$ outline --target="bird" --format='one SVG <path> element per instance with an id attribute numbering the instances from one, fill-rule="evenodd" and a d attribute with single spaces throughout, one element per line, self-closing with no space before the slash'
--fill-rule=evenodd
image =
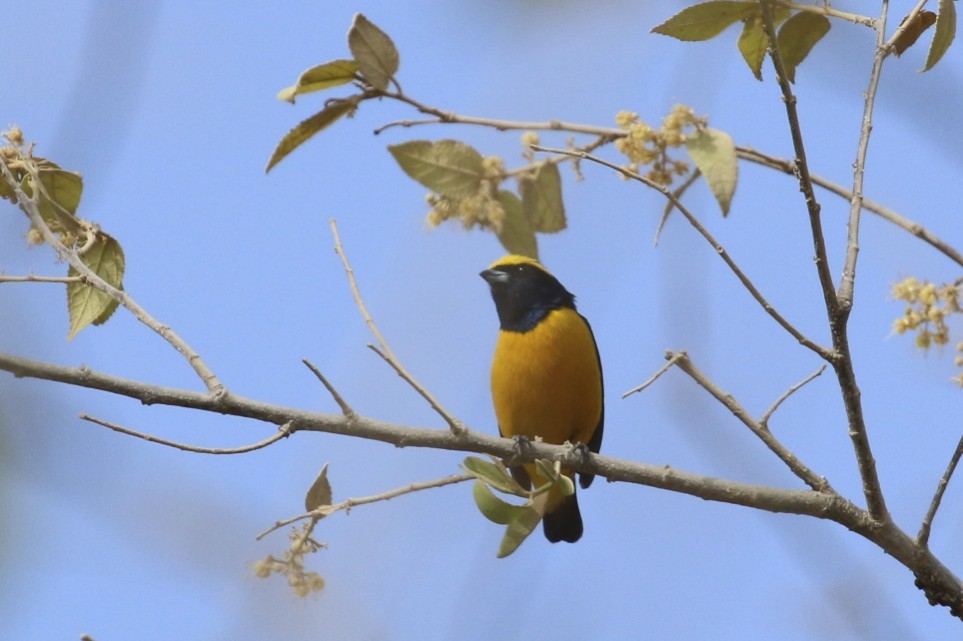
<path id="1" fill-rule="evenodd" d="M 489 285 L 500 324 L 491 370 L 491 393 L 500 435 L 507 438 L 526 438 L 554 444 L 580 444 L 597 454 L 602 442 L 604 422 L 604 388 L 600 356 L 590 324 L 576 309 L 575 298 L 538 260 L 520 255 L 506 255 L 479 274 Z M 576 494 L 565 496 L 557 484 L 550 492 L 543 521 L 544 536 L 551 542 L 577 542 L 583 534 L 583 525 Z M 511 468 L 513 476 L 528 489 L 538 470 L 532 463 Z M 585 490 L 593 482 L 594 474 L 579 475 L 579 485 Z M 571 479 L 575 471 L 562 467 L 562 472 Z"/>

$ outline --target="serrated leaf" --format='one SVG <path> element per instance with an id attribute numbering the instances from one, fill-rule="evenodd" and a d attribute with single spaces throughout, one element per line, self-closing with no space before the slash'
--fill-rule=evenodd
<path id="1" fill-rule="evenodd" d="M 724 217 L 728 214 L 731 201 L 736 188 L 738 176 L 738 163 L 734 143 L 731 137 L 725 132 L 709 128 L 705 128 L 698 131 L 687 139 L 686 144 L 687 151 L 702 174 L 720 206 Z"/>
<path id="2" fill-rule="evenodd" d="M 331 505 L 332 499 L 332 489 L 329 481 L 327 477 L 328 465 L 326 462 L 310 487 L 305 497 L 305 508 L 308 512 L 313 511 L 320 507 Z"/>
<path id="3" fill-rule="evenodd" d="M 779 30 L 777 37 L 777 42 L 787 78 L 791 82 L 795 82 L 795 69 L 807 56 L 812 49 L 828 32 L 831 26 L 829 19 L 824 15 L 804 11 L 800 11 L 788 19 Z"/>
<path id="4" fill-rule="evenodd" d="M 467 457 L 463 462 L 464 469 L 476 478 L 502 492 L 519 495 L 523 494 L 522 489 L 502 464 L 489 461 L 476 457 Z"/>
<path id="5" fill-rule="evenodd" d="M 501 189 L 498 193 L 498 200 L 505 212 L 505 216 L 501 223 L 501 229 L 496 232 L 497 237 L 502 245 L 509 253 L 538 259 L 537 239 L 533 228 L 529 220 L 524 214 L 522 202 L 514 193 Z"/>
<path id="6" fill-rule="evenodd" d="M 360 96 L 353 96 L 343 100 L 332 101 L 321 111 L 300 123 L 286 134 L 277 145 L 265 169 L 265 173 L 269 172 L 272 168 L 303 143 L 344 116 L 354 111 L 360 100 Z"/>
<path id="7" fill-rule="evenodd" d="M 757 15 L 746 20 L 738 41 L 738 48 L 743 58 L 757 80 L 762 80 L 761 68 L 768 50 L 768 39 L 765 33 L 761 17 Z"/>
<path id="8" fill-rule="evenodd" d="M 924 10 L 917 13 L 911 23 L 903 26 L 909 16 L 905 16 L 900 23 L 901 32 L 892 44 L 894 52 L 898 57 L 916 42 L 923 33 L 936 22 L 936 13 Z"/>
<path id="9" fill-rule="evenodd" d="M 44 189 L 38 203 L 40 214 L 48 225 L 55 231 L 77 232 L 81 226 L 75 215 L 83 192 L 83 181 L 79 174 L 54 167 L 41 167 L 38 172 L 39 179 Z M 32 178 L 28 176 L 23 179 L 22 188 L 27 196 L 33 196 Z"/>
<path id="10" fill-rule="evenodd" d="M 652 32 L 676 38 L 685 41 L 701 41 L 708 40 L 718 35 L 732 24 L 749 16 L 758 11 L 758 4 L 753 2 L 746 2 L 717 0 L 693 5 L 686 8 L 663 23 L 653 28 Z"/>
<path id="11" fill-rule="evenodd" d="M 497 497 L 483 481 L 477 479 L 473 486 L 473 497 L 481 513 L 489 520 L 500 525 L 507 525 L 521 517 L 528 507 L 511 504 Z"/>
<path id="12" fill-rule="evenodd" d="M 542 515 L 532 507 L 523 507 L 517 515 L 508 525 L 499 546 L 497 554 L 497 558 L 505 558 L 514 552 L 534 530 L 538 525 L 541 520 Z"/>
<path id="13" fill-rule="evenodd" d="M 547 163 L 540 166 L 536 171 L 534 176 L 527 175 L 519 179 L 519 185 L 524 213 L 530 222 L 533 229 L 538 232 L 549 233 L 560 231 L 566 227 L 566 217 L 563 202 L 560 173 L 556 163 Z"/>
<path id="14" fill-rule="evenodd" d="M 348 44 L 355 61 L 361 74 L 368 83 L 374 87 L 381 90 L 387 89 L 389 82 L 399 68 L 399 53 L 389 36 L 371 22 L 363 14 L 357 13 L 348 34 Z"/>
<path id="15" fill-rule="evenodd" d="M 927 71 L 937 64 L 951 45 L 955 37 L 957 20 L 954 0 L 939 0 L 935 31 L 923 71 Z"/>
<path id="16" fill-rule="evenodd" d="M 417 140 L 387 147 L 390 152 L 406 174 L 424 186 L 442 195 L 457 199 L 471 196 L 478 193 L 484 174 L 481 154 L 469 145 L 456 140 L 440 140 L 435 142 Z"/>
<path id="17" fill-rule="evenodd" d="M 299 77 L 294 85 L 281 90 L 276 96 L 280 100 L 295 103 L 296 96 L 314 92 L 346 84 L 354 80 L 359 67 L 354 60 L 339 59 L 315 66 L 303 72 Z"/>
<path id="18" fill-rule="evenodd" d="M 68 314 L 70 318 L 69 341 L 90 324 L 99 325 L 106 322 L 119 303 L 105 293 L 81 282 L 72 282 L 67 285 Z M 81 261 L 96 274 L 109 284 L 118 289 L 123 289 L 122 281 L 125 269 L 125 260 L 123 251 L 118 241 L 103 232 L 97 232 L 97 239 L 86 253 L 81 256 Z M 75 277 L 81 275 L 71 267 L 68 271 L 68 276 Z"/>

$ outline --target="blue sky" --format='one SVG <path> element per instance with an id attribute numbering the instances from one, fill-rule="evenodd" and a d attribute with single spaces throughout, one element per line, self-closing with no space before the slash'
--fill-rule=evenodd
<path id="1" fill-rule="evenodd" d="M 401 53 L 400 81 L 410 96 L 462 114 L 611 125 L 622 108 L 654 123 L 681 101 L 744 144 L 789 158 L 792 147 L 770 68 L 757 83 L 736 54 L 734 29 L 712 42 L 686 45 L 648 32 L 683 3 L 470 1 L 315 3 L 35 2 L 6 11 L 0 125 L 18 124 L 43 155 L 85 176 L 82 213 L 123 242 L 127 257 L 126 290 L 194 346 L 236 394 L 329 413 L 338 410 L 299 360 L 311 358 L 359 412 L 375 418 L 443 429 L 441 420 L 375 356 L 332 247 L 327 221 L 335 217 L 369 308 L 400 359 L 451 410 L 474 429 L 495 432 L 486 377 L 498 322 L 479 271 L 503 253 L 490 234 L 425 226 L 424 189 L 401 173 L 384 146 L 412 139 L 456 137 L 519 164 L 518 134 L 445 126 L 370 134 L 380 124 L 417 115 L 400 105 L 370 103 L 297 151 L 266 177 L 262 170 L 280 136 L 322 104 L 310 95 L 293 107 L 274 99 L 304 68 L 348 54 L 344 35 L 357 10 L 391 34 Z M 461 454 L 397 448 L 335 436 L 302 434 L 262 451 L 232 458 L 189 454 L 121 436 L 77 419 L 81 412 L 174 440 L 224 448 L 262 440 L 274 428 L 241 420 L 158 407 L 49 383 L 0 376 L 0 637 L 43 639 L 270 639 L 294 636 L 347 639 L 631 638 L 748 639 L 947 639 L 960 623 L 924 602 L 907 569 L 832 522 L 764 513 L 601 479 L 580 497 L 587 533 L 577 545 L 551 545 L 535 536 L 508 560 L 494 559 L 501 532 L 475 511 L 467 484 L 408 496 L 327 519 L 315 534 L 330 545 L 311 560 L 328 584 L 320 596 L 296 600 L 282 580 L 252 579 L 249 563 L 286 548 L 283 533 L 256 543 L 253 537 L 277 520 L 300 513 L 304 491 L 325 462 L 338 499 L 362 496 L 456 472 Z M 584 183 L 563 172 L 569 229 L 540 241 L 543 260 L 573 293 L 595 329 L 606 375 L 606 454 L 744 481 L 798 488 L 798 481 L 723 409 L 677 371 L 628 401 L 618 398 L 661 366 L 664 349 L 686 348 L 696 364 L 758 416 L 785 390 L 821 365 L 768 318 L 680 216 L 671 218 L 657 249 L 651 243 L 663 205 L 659 195 L 586 164 Z M 923 356 L 889 329 L 902 307 L 888 299 L 889 284 L 911 274 L 941 282 L 959 277 L 959 268 L 908 234 L 868 214 L 863 226 L 852 344 L 882 483 L 897 521 L 914 533 L 959 435 L 959 390 L 950 384 L 952 354 Z M 959 129 L 950 117 L 963 99 L 958 46 L 936 70 L 920 75 L 926 48 L 913 49 L 884 69 L 866 180 L 866 193 L 961 247 Z M 724 221 L 703 185 L 689 191 L 689 204 L 775 306 L 817 341 L 828 341 L 804 206 L 793 180 L 745 164 L 730 217 Z M 161 384 L 199 389 L 194 373 L 170 347 L 124 312 L 69 342 L 61 286 L 11 284 L 0 288 L 0 350 Z M 839 23 L 798 71 L 796 88 L 813 171 L 849 184 L 873 39 L 867 29 Z M 780 438 L 840 491 L 858 500 L 860 486 L 833 377 L 826 373 L 786 402 L 771 423 Z M 62 274 L 48 249 L 25 247 L 25 219 L 9 206 L 0 221 L 0 268 L 9 273 Z M 961 494 L 954 483 L 936 523 L 931 545 L 951 568 L 963 568 Z M 839 277 L 848 203 L 821 195 L 832 271 Z"/>

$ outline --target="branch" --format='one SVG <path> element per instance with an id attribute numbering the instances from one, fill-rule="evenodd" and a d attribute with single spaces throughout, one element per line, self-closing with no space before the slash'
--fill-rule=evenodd
<path id="1" fill-rule="evenodd" d="M 794 172 L 797 178 L 806 203 L 814 246 L 816 267 L 823 293 L 831 328 L 835 325 L 837 304 L 835 290 L 828 262 L 828 256 L 821 224 L 821 208 L 815 196 L 796 106 L 797 101 L 787 77 L 781 55 L 778 49 L 771 4 L 772 0 L 761 0 L 763 26 L 769 42 L 769 50 L 785 106 L 796 159 Z"/>
<path id="2" fill-rule="evenodd" d="M 515 441 L 471 430 L 456 434 L 449 429 L 432 429 L 392 424 L 360 416 L 350 421 L 342 415 L 320 413 L 258 401 L 233 394 L 222 400 L 215 400 L 209 394 L 143 383 L 93 371 L 86 367 L 75 368 L 52 364 L 0 353 L 0 370 L 12 372 L 15 376 L 43 379 L 103 391 L 136 399 L 144 403 L 181 407 L 252 419 L 274 425 L 290 424 L 291 431 L 338 434 L 410 447 L 419 447 L 487 454 L 505 459 L 516 457 L 522 462 L 534 462 L 535 458 L 557 461 L 580 472 L 591 473 L 617 481 L 625 481 L 690 494 L 702 498 L 778 512 L 784 512 L 829 518 L 839 510 L 850 512 L 847 523 L 858 523 L 860 510 L 840 497 L 831 497 L 828 493 L 767 487 L 699 475 L 663 466 L 654 466 L 596 454 L 586 454 L 566 445 L 554 445 L 533 441 L 520 454 Z"/>
<path id="3" fill-rule="evenodd" d="M 67 284 L 84 282 L 83 278 L 79 276 L 69 277 L 60 277 L 38 276 L 31 274 L 24 276 L 9 276 L 0 274 L 0 283 L 18 283 L 29 282 L 48 283 Z"/>
<path id="4" fill-rule="evenodd" d="M 514 441 L 469 430 L 458 435 L 448 429 L 430 429 L 391 424 L 362 417 L 350 420 L 343 416 L 323 414 L 261 402 L 232 394 L 217 400 L 210 394 L 152 385 L 95 372 L 85 367 L 71 368 L 0 353 L 0 370 L 8 371 L 19 377 L 31 377 L 100 390 L 137 399 L 146 404 L 162 404 L 249 418 L 275 425 L 290 423 L 292 430 L 340 434 L 404 446 L 421 447 L 487 454 L 505 459 L 515 456 L 524 461 L 539 459 L 556 460 L 575 470 L 595 474 L 613 481 L 623 481 L 686 494 L 701 498 L 773 512 L 805 515 L 834 521 L 873 542 L 914 573 L 918 584 L 932 602 L 946 605 L 956 617 L 963 617 L 963 583 L 927 549 L 919 546 L 890 520 L 880 522 L 845 498 L 834 493 L 767 487 L 699 475 L 664 466 L 655 466 L 579 451 L 569 446 L 530 442 L 523 452 L 519 452 Z"/>
<path id="5" fill-rule="evenodd" d="M 959 265 L 963 267 L 963 254 L 916 222 L 908 219 L 879 203 L 863 197 L 861 206 L 866 210 L 897 226 L 930 245 L 937 250 Z M 766 154 L 752 148 L 736 146 L 738 158 L 780 171 L 788 175 L 794 175 L 794 167 L 791 161 Z M 814 174 L 812 178 L 813 183 L 849 201 L 852 200 L 852 192 L 844 187 Z"/>
<path id="6" fill-rule="evenodd" d="M 801 344 L 810 349 L 828 362 L 835 358 L 833 352 L 819 345 L 805 336 L 790 323 L 765 299 L 752 282 L 738 266 L 726 251 L 678 198 L 664 186 L 625 168 L 585 152 L 557 149 L 539 146 L 531 146 L 534 150 L 571 156 L 591 161 L 614 170 L 629 178 L 658 191 L 670 201 L 696 230 L 714 249 L 751 295 L 773 319 Z"/>
<path id="7" fill-rule="evenodd" d="M 836 373 L 846 411 L 849 430 L 868 508 L 872 516 L 880 522 L 890 521 L 867 431 L 848 342 L 847 327 L 849 308 L 841 310 L 828 265 L 828 259 L 820 217 L 820 206 L 815 197 L 796 107 L 796 100 L 787 77 L 779 48 L 775 45 L 777 41 L 770 0 L 761 0 L 763 24 L 769 43 L 769 51 L 786 107 L 788 121 L 796 157 L 795 168 L 801 191 L 804 195 L 810 220 L 818 276 L 823 292 L 828 321 L 835 351 L 834 357 L 830 361 Z"/>
<path id="8" fill-rule="evenodd" d="M 877 36 L 877 45 L 868 86 L 864 94 L 865 98 L 864 109 L 855 161 L 853 165 L 854 171 L 852 194 L 850 204 L 850 214 L 847 229 L 847 247 L 843 271 L 837 296 L 841 313 L 848 314 L 853 302 L 857 258 L 859 249 L 858 240 L 860 219 L 862 208 L 864 176 L 869 140 L 872 128 L 872 117 L 882 66 L 889 50 L 884 41 L 888 9 L 888 0 L 883 0 L 881 14 L 876 26 Z"/>
<path id="9" fill-rule="evenodd" d="M 924 518 L 919 532 L 916 539 L 917 544 L 927 548 L 933 520 L 940 505 L 944 494 L 950 480 L 963 454 L 963 438 L 961 438 L 953 454 L 945 472 L 939 483 L 936 491 L 929 508 Z"/>
<path id="10" fill-rule="evenodd" d="M 468 474 L 458 474 L 431 481 L 414 483 L 403 487 L 366 497 L 350 498 L 340 503 L 331 505 L 325 505 L 304 514 L 278 521 L 268 529 L 256 536 L 256 540 L 260 540 L 276 530 L 299 521 L 309 519 L 318 520 L 342 510 L 347 512 L 356 506 L 389 500 L 406 494 L 463 482 L 475 478 Z"/>
<path id="11" fill-rule="evenodd" d="M 46 193 L 42 181 L 38 178 L 34 168 L 32 184 L 37 186 L 32 196 L 27 196 L 5 162 L 0 159 L 0 172 L 17 197 L 19 206 L 28 216 L 33 227 L 39 230 L 45 242 L 52 247 L 60 259 L 66 262 L 80 274 L 86 284 L 104 293 L 131 312 L 139 321 L 153 330 L 185 357 L 190 365 L 213 396 L 219 398 L 228 394 L 226 388 L 198 354 L 178 335 L 167 325 L 160 323 L 130 297 L 127 292 L 114 287 L 89 268 L 80 258 L 80 253 L 65 246 L 44 221 L 39 209 L 39 198 Z"/>
<path id="12" fill-rule="evenodd" d="M 874 28 L 877 22 L 870 17 L 841 11 L 834 9 L 827 3 L 820 5 L 809 5 L 799 4 L 795 2 L 783 1 L 781 4 L 792 10 L 801 11 L 820 14 L 844 20 L 868 27 Z"/>
<path id="13" fill-rule="evenodd" d="M 209 448 L 184 444 L 164 439 L 145 433 L 140 432 L 90 416 L 86 414 L 80 414 L 81 419 L 103 426 L 120 433 L 185 451 L 196 453 L 222 455 L 241 454 L 261 449 L 291 435 L 294 431 L 290 423 L 281 425 L 278 432 L 270 437 L 252 445 L 235 448 Z"/>
<path id="14" fill-rule="evenodd" d="M 420 395 L 427 401 L 430 405 L 448 424 L 453 433 L 460 433 L 466 430 L 464 425 L 441 405 L 433 395 L 409 374 L 390 348 L 367 309 L 340 240 L 335 220 L 331 218 L 330 225 L 334 239 L 335 250 L 342 262 L 355 302 L 367 325 L 377 340 L 380 346 L 380 350 L 374 350 L 395 369 L 396 373 L 402 378 Z"/>
<path id="15" fill-rule="evenodd" d="M 805 465 L 773 435 L 765 425 L 756 420 L 736 401 L 732 395 L 723 391 L 696 367 L 685 352 L 674 353 L 670 351 L 665 354 L 667 359 L 673 359 L 677 367 L 683 371 L 725 407 L 744 424 L 781 460 L 786 464 L 795 475 L 816 491 L 832 494 L 836 493 L 825 477 L 819 476 Z"/>
<path id="16" fill-rule="evenodd" d="M 411 127 L 417 125 L 451 123 L 482 126 L 493 128 L 499 131 L 518 130 L 549 131 L 561 131 L 605 137 L 621 137 L 625 135 L 625 131 L 619 128 L 598 126 L 554 120 L 539 122 L 514 121 L 461 115 L 422 103 L 398 91 L 377 91 L 376 95 L 400 101 L 413 107 L 422 113 L 434 117 L 429 119 L 415 120 L 404 120 L 388 123 L 374 130 L 376 135 L 392 127 Z"/>

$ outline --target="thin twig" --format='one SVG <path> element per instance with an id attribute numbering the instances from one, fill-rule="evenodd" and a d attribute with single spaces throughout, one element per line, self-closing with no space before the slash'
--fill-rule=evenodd
<path id="1" fill-rule="evenodd" d="M 792 386 L 775 401 L 759 420 L 760 425 L 768 429 L 768 421 L 781 404 L 786 400 L 794 393 L 814 379 L 821 375 L 826 368 L 825 363 L 817 370 L 798 383 Z"/>
<path id="2" fill-rule="evenodd" d="M 918 223 L 907 218 L 887 207 L 871 199 L 863 198 L 862 205 L 864 209 L 899 227 L 914 236 L 922 240 L 959 265 L 963 267 L 963 254 Z M 764 153 L 749 147 L 737 146 L 736 151 L 739 158 L 763 166 L 775 169 L 789 176 L 794 176 L 794 167 L 791 161 Z M 852 192 L 843 186 L 816 175 L 812 175 L 812 180 L 814 184 L 849 201 L 852 199 Z"/>
<path id="3" fill-rule="evenodd" d="M 621 397 L 623 399 L 635 393 L 641 392 L 652 384 L 674 365 L 678 360 L 686 355 L 685 350 L 681 350 L 674 353 L 660 369 L 648 379 L 638 386 L 622 394 Z"/>
<path id="4" fill-rule="evenodd" d="M 635 180 L 658 191 L 671 201 L 672 203 L 695 229 L 714 249 L 751 295 L 773 319 L 801 344 L 812 350 L 827 361 L 835 359 L 833 352 L 819 345 L 804 335 L 783 317 L 765 298 L 729 255 L 723 246 L 719 243 L 678 198 L 664 186 L 625 168 L 588 153 L 538 146 L 531 146 L 536 151 L 574 156 L 591 161 L 614 170 L 630 179 Z"/>
<path id="5" fill-rule="evenodd" d="M 846 314 L 851 309 L 853 302 L 856 271 L 859 246 L 859 230 L 862 208 L 864 177 L 869 143 L 872 127 L 872 117 L 883 63 L 889 51 L 885 44 L 885 31 L 887 22 L 888 0 L 882 0 L 881 15 L 876 24 L 877 44 L 868 86 L 864 93 L 865 101 L 856 155 L 853 165 L 853 186 L 850 204 L 850 213 L 847 228 L 847 247 L 842 275 L 836 297 L 839 303 L 841 313 Z"/>
<path id="6" fill-rule="evenodd" d="M 670 198 L 666 204 L 661 218 L 657 227 L 653 245 L 658 246 L 659 239 L 666 223 L 672 211 L 675 207 L 674 201 Z M 700 170 L 697 167 L 686 180 L 677 188 L 672 193 L 676 201 L 680 200 L 682 196 L 695 181 L 702 175 Z"/>
<path id="7" fill-rule="evenodd" d="M 204 454 L 224 455 L 241 454 L 261 449 L 291 435 L 294 430 L 290 423 L 286 423 L 280 426 L 278 432 L 270 437 L 254 444 L 235 448 L 210 448 L 185 444 L 165 439 L 137 431 L 112 423 L 84 414 L 80 414 L 81 419 L 103 426 L 120 433 L 181 450 L 189 452 Z"/>
<path id="8" fill-rule="evenodd" d="M 439 401 L 408 372 L 394 354 L 367 309 L 362 297 L 353 272 L 342 245 L 335 220 L 331 218 L 330 225 L 334 240 L 334 248 L 342 263 L 356 304 L 364 319 L 366 324 L 379 343 L 381 351 L 379 353 L 412 388 L 427 401 L 430 405 L 448 424 L 453 433 L 463 433 L 467 428 L 441 405 Z"/>
<path id="9" fill-rule="evenodd" d="M 47 283 L 68 284 L 85 282 L 81 276 L 67 277 L 39 276 L 31 274 L 24 276 L 11 276 L 0 274 L 0 283 L 23 283 L 28 282 Z"/>
<path id="10" fill-rule="evenodd" d="M 493 128 L 500 131 L 515 130 L 555 131 L 599 136 L 598 140 L 580 148 L 589 153 L 599 146 L 626 137 L 627 131 L 623 129 L 557 121 L 528 122 L 464 116 L 426 105 L 405 95 L 388 92 L 378 95 L 399 100 L 427 114 L 436 114 L 431 118 L 416 120 L 403 120 L 389 123 L 375 130 L 376 134 L 392 127 L 410 127 L 435 124 L 460 124 Z M 963 255 L 920 225 L 873 201 L 864 199 L 863 204 L 864 209 L 878 215 L 931 245 L 959 264 L 963 265 Z M 739 157 L 792 175 L 796 173 L 795 163 L 744 147 L 736 147 Z M 815 12 L 848 20 L 871 27 L 875 26 L 875 19 L 837 11 L 826 5 L 812 6 L 789 2 L 783 4 L 795 10 Z M 809 174 L 812 183 L 820 186 L 848 200 L 852 200 L 852 192 L 815 174 Z M 887 51 L 891 51 L 891 44 L 907 26 L 926 2 L 921 0 L 886 45 Z"/>
<path id="11" fill-rule="evenodd" d="M 927 547 L 933 521 L 941 503 L 944 494 L 950 480 L 963 454 L 963 437 L 961 437 L 944 474 L 938 484 L 937 489 L 921 525 L 919 532 L 916 538 L 916 543 L 923 547 Z"/>
<path id="12" fill-rule="evenodd" d="M 45 242 L 52 247 L 59 257 L 77 271 L 86 284 L 104 293 L 131 312 L 139 321 L 153 330 L 184 356 L 211 394 L 216 398 L 221 398 L 229 393 L 227 389 L 194 349 L 168 326 L 158 321 L 143 308 L 125 291 L 112 286 L 84 263 L 77 252 L 65 246 L 49 227 L 39 211 L 39 199 L 43 196 L 54 202 L 46 193 L 42 182 L 38 177 L 34 168 L 31 184 L 37 186 L 32 196 L 27 196 L 5 162 L 0 159 L 0 172 L 18 199 L 20 208 L 26 213 L 35 229 L 39 230 Z"/>
<path id="13" fill-rule="evenodd" d="M 769 42 L 769 50 L 785 106 L 795 155 L 795 171 L 808 211 L 814 248 L 816 266 L 831 326 L 837 322 L 837 306 L 836 293 L 828 261 L 828 255 L 821 223 L 820 205 L 815 196 L 799 119 L 796 105 L 797 101 L 788 79 L 779 49 L 774 45 L 777 41 L 771 4 L 772 0 L 761 0 L 761 13 L 763 26 Z"/>
<path id="14" fill-rule="evenodd" d="M 340 511 L 349 511 L 356 506 L 389 500 L 406 494 L 463 482 L 475 478 L 468 474 L 457 474 L 432 481 L 413 483 L 403 487 L 366 497 L 350 498 L 337 504 L 322 506 L 309 512 L 277 522 L 267 530 L 257 535 L 256 540 L 260 540 L 278 529 L 299 521 L 309 519 L 318 520 Z"/>
<path id="15" fill-rule="evenodd" d="M 343 415 L 350 420 L 356 417 L 356 413 L 333 386 L 324 376 L 318 368 L 305 358 L 301 360 L 319 380 L 323 385 L 338 405 L 341 410 Z"/>
<path id="16" fill-rule="evenodd" d="M 467 116 L 443 110 L 423 103 L 399 92 L 389 91 L 378 91 L 377 95 L 406 103 L 420 112 L 435 118 L 420 120 L 403 120 L 389 123 L 378 128 L 374 133 L 378 134 L 392 127 L 408 127 L 426 124 L 454 123 L 489 127 L 500 131 L 517 130 L 550 131 L 562 131 L 607 137 L 612 136 L 625 136 L 625 130 L 612 127 L 604 127 L 554 120 L 538 122 L 526 122 Z"/>
<path id="17" fill-rule="evenodd" d="M 815 252 L 816 268 L 824 299 L 830 332 L 835 350 L 831 363 L 835 370 L 847 416 L 849 431 L 869 512 L 879 523 L 891 520 L 885 501 L 868 435 L 848 342 L 847 327 L 849 308 L 841 309 L 831 274 L 820 215 L 820 206 L 815 196 L 796 106 L 796 102 L 777 43 L 771 0 L 761 0 L 761 12 L 763 25 L 769 44 L 769 51 L 785 105 L 790 132 L 796 157 L 795 172 L 806 203 Z"/>
<path id="18" fill-rule="evenodd" d="M 731 412 L 738 419 L 744 424 L 799 478 L 817 492 L 836 493 L 825 477 L 818 475 L 806 466 L 763 425 L 752 417 L 732 396 L 721 389 L 710 379 L 697 368 L 686 353 L 667 351 L 665 357 L 675 361 L 676 366 L 684 372 Z"/>
<path id="19" fill-rule="evenodd" d="M 840 11 L 832 8 L 827 2 L 819 5 L 808 5 L 784 0 L 780 3 L 786 7 L 793 10 L 820 14 L 844 20 L 868 27 L 875 27 L 875 19 L 867 16 Z"/>

